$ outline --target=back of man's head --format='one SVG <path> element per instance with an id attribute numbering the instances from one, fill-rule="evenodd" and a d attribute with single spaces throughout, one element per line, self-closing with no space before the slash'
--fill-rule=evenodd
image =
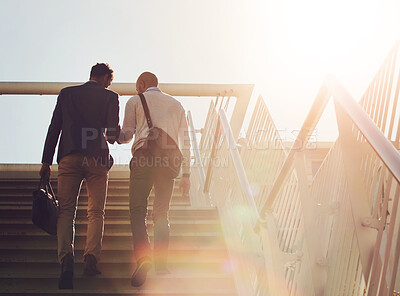
<path id="1" fill-rule="evenodd" d="M 105 63 L 98 63 L 92 67 L 91 70 L 90 74 L 90 78 L 99 78 L 107 74 L 109 78 L 112 78 L 113 74 L 114 71 L 110 68 L 109 64 Z"/>
<path id="2" fill-rule="evenodd" d="M 144 72 L 139 76 L 138 80 L 144 81 L 149 87 L 157 87 L 158 85 L 158 79 L 156 75 L 150 72 Z"/>
<path id="3" fill-rule="evenodd" d="M 136 88 L 138 93 L 141 93 L 145 91 L 150 87 L 157 87 L 158 85 L 158 79 L 156 75 L 150 72 L 143 72 L 138 78 L 136 84 Z"/>

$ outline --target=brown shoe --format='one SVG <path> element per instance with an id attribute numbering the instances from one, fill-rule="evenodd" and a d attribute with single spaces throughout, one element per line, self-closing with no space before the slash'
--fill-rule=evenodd
<path id="1" fill-rule="evenodd" d="M 84 275 L 88 276 L 92 276 L 96 275 L 101 274 L 101 272 L 97 267 L 97 260 L 95 256 L 91 254 L 87 254 L 84 258 Z"/>
<path id="2" fill-rule="evenodd" d="M 59 289 L 73 289 L 73 277 L 74 259 L 72 254 L 70 253 L 69 253 L 63 257 L 61 265 L 61 272 L 59 280 Z"/>
<path id="3" fill-rule="evenodd" d="M 139 287 L 143 285 L 147 278 L 147 274 L 148 272 L 151 268 L 151 261 L 149 257 L 144 257 L 137 262 L 137 266 L 131 278 L 131 286 L 135 287 Z"/>

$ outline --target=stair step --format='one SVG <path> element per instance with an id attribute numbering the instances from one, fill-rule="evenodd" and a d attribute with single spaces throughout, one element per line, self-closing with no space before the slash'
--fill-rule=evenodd
<path id="1" fill-rule="evenodd" d="M 0 188 L 2 188 L 2 190 L 0 194 L 0 197 L 7 196 L 28 196 L 28 195 L 32 196 L 32 192 L 37 189 L 37 186 L 33 187 L 11 187 L 13 186 L 8 187 L 4 187 L 0 185 Z M 129 193 L 129 186 L 121 187 L 117 187 L 109 186 L 107 191 L 108 195 L 126 195 L 126 197 Z M 82 186 L 80 193 L 80 196 L 87 196 L 88 194 L 86 188 L 86 186 Z M 182 194 L 181 193 L 179 189 L 179 187 L 175 186 L 173 192 L 173 194 L 178 196 Z M 55 185 L 52 190 L 57 194 L 57 188 Z M 153 189 L 150 193 L 150 195 L 154 195 Z"/>
<path id="2" fill-rule="evenodd" d="M 2 262 L 0 269 L 0 278 L 38 278 L 59 276 L 60 271 L 60 264 L 56 262 L 47 263 L 37 262 Z M 230 266 L 228 261 L 216 261 L 204 260 L 200 262 L 196 260 L 186 261 L 170 259 L 168 263 L 168 268 L 173 275 L 187 275 L 189 270 L 191 275 L 196 276 L 200 275 L 217 276 L 226 275 L 227 273 L 226 266 Z M 136 266 L 134 262 L 114 263 L 103 262 L 103 259 L 102 262 L 98 263 L 98 267 L 102 272 L 102 277 L 115 278 L 121 277 L 126 278 L 131 276 Z M 83 262 L 76 262 L 74 265 L 74 272 L 76 276 L 83 275 Z"/>
<path id="3" fill-rule="evenodd" d="M 234 287 L 234 281 L 230 275 L 189 275 L 171 275 L 157 276 L 150 272 L 145 283 L 139 290 L 160 291 L 168 290 L 175 285 L 178 285 L 181 291 L 202 291 L 207 290 L 212 291 L 216 288 L 223 287 Z M 114 291 L 133 289 L 130 285 L 130 274 L 127 274 L 126 277 L 108 277 L 102 276 L 90 277 L 80 276 L 78 273 L 74 278 L 74 289 L 81 289 L 98 290 L 109 289 L 114 286 Z M 32 277 L 28 278 L 2 278 L 0 282 L 0 290 L 17 289 L 22 286 L 27 290 L 36 289 L 43 289 L 43 288 L 55 290 L 58 288 L 58 271 L 56 274 L 37 278 Z"/>
<path id="4" fill-rule="evenodd" d="M 168 253 L 169 262 L 172 264 L 188 262 L 203 263 L 206 265 L 211 264 L 219 264 L 222 262 L 227 262 L 228 254 L 226 249 L 200 249 L 196 250 L 190 249 L 184 250 L 170 249 Z M 1 249 L 1 253 L 0 262 L 4 263 L 9 262 L 26 264 L 27 263 L 57 263 L 57 250 L 55 249 L 48 250 L 44 249 Z M 131 247 L 124 250 L 102 250 L 100 264 L 107 263 L 127 263 L 133 260 Z M 75 250 L 75 263 L 83 263 L 83 249 Z M 216 269 L 210 269 L 214 271 Z"/>
<path id="5" fill-rule="evenodd" d="M 145 296 L 206 296 L 230 296 L 237 295 L 235 289 L 221 288 L 210 289 L 206 287 L 201 289 L 198 291 L 191 291 L 180 289 L 178 284 L 174 287 L 170 287 L 166 290 L 159 291 L 134 288 L 132 288 L 126 290 L 118 289 L 119 290 L 109 288 L 100 290 L 91 290 L 74 288 L 73 292 L 69 292 L 69 290 L 49 289 L 34 289 L 24 290 L 20 288 L 10 290 L 6 289 L 4 295 L 23 296 L 61 295 L 66 296 L 84 296 L 88 295 L 105 296 L 125 295 L 130 296 L 138 295 Z"/>
<path id="6" fill-rule="evenodd" d="M 170 229 L 171 233 L 206 232 L 212 232 L 221 233 L 221 226 L 218 220 L 191 220 L 193 219 L 176 220 L 172 217 L 169 219 L 170 223 Z M 30 218 L 20 219 L 6 219 L 2 218 L 0 221 L 0 235 L 14 235 L 18 234 L 23 235 L 29 233 L 36 233 L 43 231 L 33 224 Z M 127 232 L 131 231 L 130 221 L 128 217 L 124 220 L 119 219 L 117 220 L 109 220 L 105 219 L 105 233 L 118 231 Z M 75 227 L 77 232 L 86 232 L 88 220 L 83 216 L 82 218 L 76 220 Z M 147 227 L 148 231 L 153 231 L 153 222 L 150 217 L 147 222 Z"/>
<path id="7" fill-rule="evenodd" d="M 32 206 L 32 195 L 28 198 L 7 198 L 7 200 L 0 197 L 0 207 L 24 206 Z M 122 206 L 129 207 L 129 200 L 127 196 L 122 198 L 107 198 L 106 206 Z M 171 204 L 175 206 L 190 206 L 190 200 L 183 200 L 180 198 L 178 199 L 172 199 Z M 83 199 L 79 198 L 78 204 L 81 206 L 87 207 L 88 204 L 87 199 Z M 154 200 L 153 198 L 148 201 L 149 206 L 154 204 Z"/>
<path id="8" fill-rule="evenodd" d="M 218 212 L 213 208 L 195 208 L 190 206 L 178 205 L 173 205 L 172 203 L 169 213 L 169 217 L 190 217 L 203 218 L 218 217 Z M 19 217 L 31 217 L 32 213 L 32 205 L 23 205 L 19 206 L 0 206 L 0 217 L 6 218 Z M 129 208 L 126 206 L 116 206 L 106 205 L 106 213 L 105 217 L 129 217 Z M 77 217 L 87 217 L 87 206 L 78 206 L 77 213 Z M 148 215 L 151 216 L 152 210 L 152 205 L 149 205 L 148 210 Z"/>
<path id="9" fill-rule="evenodd" d="M 23 249 L 27 250 L 34 249 L 44 249 L 46 250 L 57 249 L 57 242 L 56 237 L 50 236 L 44 233 L 44 236 L 0 236 L 0 249 Z M 209 250 L 218 249 L 216 250 L 225 249 L 225 245 L 223 243 L 223 238 L 219 237 L 203 236 L 171 236 L 170 243 L 170 249 L 189 250 L 187 249 L 198 250 L 207 249 Z M 129 234 L 125 236 L 117 236 L 113 237 L 109 236 L 104 236 L 102 250 L 131 250 L 132 246 L 132 238 Z M 84 249 L 86 238 L 85 236 L 77 236 L 75 242 L 75 249 Z M 149 237 L 152 243 L 152 236 Z"/>

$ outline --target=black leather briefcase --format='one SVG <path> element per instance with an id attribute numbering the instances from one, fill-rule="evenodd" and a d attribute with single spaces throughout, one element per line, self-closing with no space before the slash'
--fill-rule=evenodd
<path id="1" fill-rule="evenodd" d="M 57 222 L 59 211 L 59 207 L 58 202 L 50 184 L 47 184 L 44 188 L 40 188 L 40 183 L 39 188 L 33 192 L 32 213 L 32 222 L 37 226 L 51 235 L 57 235 Z"/>

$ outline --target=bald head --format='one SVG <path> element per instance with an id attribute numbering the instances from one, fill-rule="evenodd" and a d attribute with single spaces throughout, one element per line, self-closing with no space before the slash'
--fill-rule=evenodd
<path id="1" fill-rule="evenodd" d="M 158 85 L 158 80 L 155 74 L 154 74 L 150 72 L 143 72 L 138 78 L 136 84 L 136 89 L 138 93 L 142 93 L 146 91 L 149 87 L 157 87 Z"/>

